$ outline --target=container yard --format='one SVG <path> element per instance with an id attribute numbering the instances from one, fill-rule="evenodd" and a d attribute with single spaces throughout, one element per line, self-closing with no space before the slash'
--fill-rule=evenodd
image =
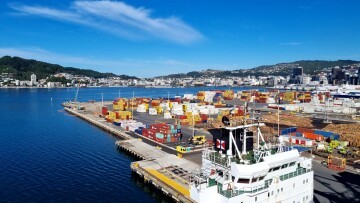
<path id="1" fill-rule="evenodd" d="M 356 129 L 360 129 L 360 124 L 353 120 L 345 121 L 336 121 L 333 116 L 341 114 L 341 120 L 345 119 L 347 114 L 357 114 L 358 101 L 342 100 L 344 101 L 332 100 L 325 94 L 312 94 L 308 92 L 283 92 L 279 94 L 277 91 L 260 92 L 255 90 L 236 92 L 229 90 L 221 91 L 213 90 L 211 91 L 200 91 L 196 94 L 185 94 L 183 98 L 117 98 L 110 102 L 63 103 L 65 110 L 123 139 L 116 142 L 118 148 L 129 153 L 143 160 L 131 163 L 131 169 L 147 182 L 152 184 L 176 201 L 183 202 L 194 202 L 189 196 L 189 188 L 191 184 L 191 173 L 199 169 L 201 165 L 202 151 L 207 147 L 215 145 L 214 140 L 209 130 L 223 126 L 223 118 L 226 117 L 231 124 L 244 125 L 255 122 L 260 119 L 265 122 L 266 126 L 261 126 L 266 142 L 272 143 L 277 140 L 278 132 L 282 140 L 289 146 L 303 147 L 305 151 L 309 150 L 321 160 L 326 160 L 329 168 L 340 171 L 349 170 L 353 163 L 360 159 L 358 134 Z M 325 124 L 309 114 L 324 113 L 326 108 L 326 116 L 335 121 L 331 124 Z M 278 117 L 277 113 L 280 109 L 279 122 L 280 129 L 277 129 Z M 337 165 L 336 156 L 342 160 Z M 249 145 L 256 143 L 256 138 Z M 350 121 L 355 123 L 349 125 Z"/>

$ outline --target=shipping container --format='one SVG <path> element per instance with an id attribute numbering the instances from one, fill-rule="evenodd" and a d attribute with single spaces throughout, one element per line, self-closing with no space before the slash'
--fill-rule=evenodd
<path id="1" fill-rule="evenodd" d="M 296 128 L 296 132 L 307 133 L 314 133 L 314 130 L 313 129 L 301 128 Z"/>
<path id="2" fill-rule="evenodd" d="M 102 115 L 105 115 L 103 116 L 108 115 L 108 109 L 105 105 L 103 108 L 102 106 Z"/>

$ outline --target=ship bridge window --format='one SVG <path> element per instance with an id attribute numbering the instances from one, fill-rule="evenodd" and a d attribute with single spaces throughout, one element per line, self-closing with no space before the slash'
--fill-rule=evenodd
<path id="1" fill-rule="evenodd" d="M 252 180 L 252 184 L 253 183 L 258 181 L 258 178 L 253 178 Z"/>
<path id="2" fill-rule="evenodd" d="M 263 177 L 259 177 L 259 181 L 263 180 L 265 176 L 261 176 Z"/>
<path id="3" fill-rule="evenodd" d="M 240 179 L 242 178 L 238 179 L 237 183 L 243 183 L 248 184 L 250 181 L 250 179 Z"/>
<path id="4" fill-rule="evenodd" d="M 280 168 L 281 167 L 277 167 L 273 168 L 273 171 L 279 170 Z"/>
<path id="5" fill-rule="evenodd" d="M 285 164 L 281 166 L 281 169 L 286 168 L 288 164 Z"/>
<path id="6" fill-rule="evenodd" d="M 292 162 L 288 165 L 291 166 L 295 165 L 295 162 Z"/>

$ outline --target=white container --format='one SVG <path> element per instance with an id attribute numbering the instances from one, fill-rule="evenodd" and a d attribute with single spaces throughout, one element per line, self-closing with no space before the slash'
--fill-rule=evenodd
<path id="1" fill-rule="evenodd" d="M 169 113 L 164 113 L 164 119 L 171 119 L 172 117 L 170 113 L 168 112 Z"/>
<path id="2" fill-rule="evenodd" d="M 149 115 L 157 115 L 157 110 L 153 108 L 149 108 Z"/>

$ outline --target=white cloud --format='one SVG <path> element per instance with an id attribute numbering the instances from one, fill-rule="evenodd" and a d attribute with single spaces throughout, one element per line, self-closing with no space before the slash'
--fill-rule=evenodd
<path id="1" fill-rule="evenodd" d="M 84 57 L 77 57 L 56 53 L 36 47 L 24 47 L 20 48 L 10 47 L 0 47 L 0 57 L 5 55 L 22 57 L 22 58 L 39 60 L 45 62 L 58 64 L 63 66 L 67 66 L 79 68 L 83 68 L 96 70 L 102 72 L 112 72 L 116 74 L 120 74 L 133 75 L 140 77 L 150 77 L 154 76 L 165 75 L 169 73 L 175 73 L 188 69 L 190 70 L 196 67 L 195 65 L 176 60 L 171 59 L 159 60 L 144 60 L 132 59 L 114 60 L 96 59 L 92 59 Z"/>
<path id="2" fill-rule="evenodd" d="M 61 21 L 66 21 L 91 27 L 114 34 L 118 36 L 133 39 L 144 39 L 149 37 L 157 38 L 183 44 L 189 44 L 200 40 L 204 38 L 203 35 L 180 19 L 175 17 L 161 18 L 156 18 L 151 16 L 151 11 L 144 8 L 136 8 L 123 2 L 111 1 L 74 1 L 69 9 L 65 10 L 60 10 L 46 7 L 21 5 L 17 4 L 11 5 L 11 7 L 22 14 L 34 15 Z"/>

